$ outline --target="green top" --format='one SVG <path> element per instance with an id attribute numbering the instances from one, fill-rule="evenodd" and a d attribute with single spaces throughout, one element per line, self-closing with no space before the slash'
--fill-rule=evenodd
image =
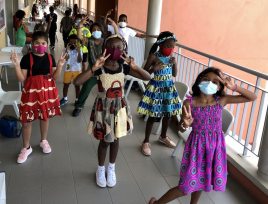
<path id="1" fill-rule="evenodd" d="M 97 58 L 102 54 L 103 40 L 102 41 L 99 45 L 95 44 L 94 39 L 95 38 L 91 37 L 88 42 L 88 59 L 89 65 L 87 65 L 91 68 L 95 63 Z"/>
<path id="2" fill-rule="evenodd" d="M 18 29 L 15 35 L 15 39 L 16 45 L 17 46 L 23 47 L 25 45 L 26 41 L 26 33 L 22 25 L 18 28 Z"/>

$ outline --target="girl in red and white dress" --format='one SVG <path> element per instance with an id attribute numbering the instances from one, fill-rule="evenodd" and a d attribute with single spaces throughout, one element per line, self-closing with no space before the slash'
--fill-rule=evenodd
<path id="1" fill-rule="evenodd" d="M 30 140 L 32 129 L 32 121 L 39 119 L 40 121 L 40 129 L 41 137 L 40 146 L 42 149 L 43 153 L 51 153 L 51 148 L 47 140 L 48 129 L 49 125 L 49 118 L 57 115 L 61 115 L 61 113 L 58 95 L 58 91 L 56 87 L 55 79 L 59 76 L 65 61 L 65 55 L 62 54 L 57 65 L 53 56 L 47 53 L 48 38 L 46 32 L 38 31 L 32 34 L 32 50 L 33 51 L 22 57 L 20 62 L 15 52 L 11 54 L 11 59 L 15 67 L 17 77 L 20 82 L 24 82 L 24 87 L 22 91 L 20 110 L 20 119 L 22 123 L 23 147 L 17 159 L 17 163 L 24 163 L 32 152 L 32 149 L 30 145 Z"/>

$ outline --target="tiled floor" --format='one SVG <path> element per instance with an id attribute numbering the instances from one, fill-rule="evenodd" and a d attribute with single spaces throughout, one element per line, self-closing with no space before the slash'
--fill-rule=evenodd
<path id="1" fill-rule="evenodd" d="M 38 144 L 40 139 L 39 126 L 38 122 L 34 122 L 31 143 L 34 151 L 25 164 L 18 165 L 16 162 L 16 157 L 21 147 L 21 139 L 7 139 L 0 136 L 0 171 L 6 171 L 7 195 L 7 204 L 101 204 L 145 204 L 151 196 L 159 197 L 171 187 L 177 185 L 180 162 L 179 158 L 172 158 L 171 155 L 172 150 L 157 143 L 157 136 L 152 134 L 151 139 L 153 153 L 151 157 L 144 157 L 140 152 L 139 148 L 144 136 L 145 126 L 145 122 L 137 115 L 136 110 L 137 104 L 140 98 L 139 94 L 132 92 L 129 97 L 133 115 L 134 123 L 134 130 L 133 134 L 124 138 L 120 139 L 120 149 L 116 164 L 116 169 L 118 180 L 118 184 L 113 188 L 108 188 L 100 189 L 95 183 L 95 172 L 97 164 L 97 156 L 96 152 L 98 143 L 95 139 L 87 135 L 86 130 L 89 115 L 92 104 L 96 95 L 96 89 L 94 89 L 88 98 L 86 106 L 79 117 L 74 118 L 70 115 L 74 107 L 72 101 L 63 108 L 63 116 L 54 118 L 50 120 L 49 139 L 53 149 L 52 154 L 46 155 L 42 154 Z M 200 200 L 199 204 L 254 204 L 256 203 L 236 182 L 229 178 L 226 192 L 222 193 L 218 192 L 203 193 Z M 17 90 L 18 86 L 15 77 L 14 70 L 11 68 L 8 73 L 9 79 L 9 84 L 2 83 L 5 90 Z M 58 36 L 59 41 L 55 51 L 56 59 L 62 48 L 61 35 Z M 170 203 L 179 203 L 184 204 L 189 203 L 189 196 L 186 196 Z M 12 107 L 6 107 L 1 115 L 6 114 L 14 114 Z M 74 89 L 70 86 L 69 93 L 69 100 L 74 101 Z M 62 77 L 57 83 L 59 88 L 60 96 L 62 96 Z M 169 129 L 168 134 L 177 140 L 175 132 Z M 181 157 L 181 153 L 177 156 Z"/>

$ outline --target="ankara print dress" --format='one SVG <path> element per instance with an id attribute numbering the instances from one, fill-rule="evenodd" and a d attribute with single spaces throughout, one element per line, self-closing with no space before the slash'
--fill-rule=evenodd
<path id="1" fill-rule="evenodd" d="M 202 107 L 194 107 L 192 104 L 192 98 L 190 98 L 190 103 L 192 115 L 194 119 L 192 126 L 192 130 L 186 143 L 181 164 L 180 173 L 179 188 L 185 195 L 193 192 L 202 190 L 208 192 L 212 190 L 219 191 L 225 191 L 227 179 L 227 159 L 225 141 L 224 135 L 222 129 L 222 111 L 223 107 L 219 103 L 219 99 L 216 98 L 217 103 L 214 105 Z"/>
<path id="2" fill-rule="evenodd" d="M 52 58 L 49 53 L 48 56 L 50 67 L 50 73 L 47 75 L 37 75 L 33 76 L 32 73 L 33 61 L 33 57 L 30 53 L 30 72 L 29 76 L 26 80 L 22 92 L 20 108 L 19 107 L 20 113 L 20 119 L 22 123 L 25 123 L 33 121 L 37 119 L 44 120 L 48 120 L 48 119 L 57 115 L 61 115 L 60 102 L 59 104 L 58 92 L 55 81 L 52 75 Z"/>
<path id="3" fill-rule="evenodd" d="M 162 56 L 159 52 L 155 53 L 155 54 L 164 65 L 166 66 L 162 69 L 154 72 L 154 76 L 149 82 L 147 86 L 141 101 L 139 102 L 138 109 L 138 114 L 145 115 L 151 117 L 170 117 L 175 115 L 179 115 L 181 112 L 181 102 L 179 98 L 178 93 L 175 87 L 172 76 L 172 65 L 170 62 L 170 57 Z"/>

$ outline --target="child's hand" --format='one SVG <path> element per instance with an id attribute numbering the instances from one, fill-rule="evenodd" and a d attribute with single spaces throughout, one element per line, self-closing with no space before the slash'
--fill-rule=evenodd
<path id="1" fill-rule="evenodd" d="M 105 57 L 106 52 L 106 48 L 103 53 L 96 61 L 92 68 L 93 73 L 94 72 L 104 65 L 105 62 L 108 57 L 109 59 L 110 54 L 109 54 L 106 56 Z"/>
<path id="2" fill-rule="evenodd" d="M 175 57 L 171 57 L 169 62 L 172 64 L 176 64 L 176 60 Z"/>
<path id="3" fill-rule="evenodd" d="M 160 61 L 156 62 L 153 66 L 153 70 L 155 71 L 158 71 L 164 68 L 166 65 L 164 64 Z"/>
<path id="4" fill-rule="evenodd" d="M 110 18 L 107 18 L 107 20 L 111 25 L 116 26 L 118 25 Z"/>
<path id="5" fill-rule="evenodd" d="M 58 61 L 58 66 L 62 67 L 66 61 L 66 59 L 67 53 L 62 53 Z"/>
<path id="6" fill-rule="evenodd" d="M 19 60 L 16 52 L 14 51 L 12 51 L 11 54 L 10 58 L 12 62 L 15 66 L 19 66 L 20 64 L 20 60 Z"/>
<path id="7" fill-rule="evenodd" d="M 237 87 L 237 85 L 232 82 L 231 77 L 227 76 L 229 77 L 223 75 L 220 71 L 220 77 L 218 77 L 219 81 L 225 85 L 223 86 L 225 86 L 229 89 L 234 91 Z"/>
<path id="8" fill-rule="evenodd" d="M 135 70 L 137 67 L 137 65 L 136 65 L 133 57 L 127 55 L 126 52 L 123 52 L 124 56 L 123 55 L 119 56 L 131 67 L 131 69 Z"/>
<path id="9" fill-rule="evenodd" d="M 112 15 L 111 14 L 113 10 L 114 9 L 112 9 L 108 10 L 108 12 L 106 14 L 106 16 Z"/>
<path id="10" fill-rule="evenodd" d="M 191 110 L 190 106 L 187 106 L 186 108 L 185 104 L 183 107 L 184 115 L 182 119 L 184 124 L 188 127 L 191 126 L 192 123 L 194 119 L 193 118 L 191 114 Z"/>

